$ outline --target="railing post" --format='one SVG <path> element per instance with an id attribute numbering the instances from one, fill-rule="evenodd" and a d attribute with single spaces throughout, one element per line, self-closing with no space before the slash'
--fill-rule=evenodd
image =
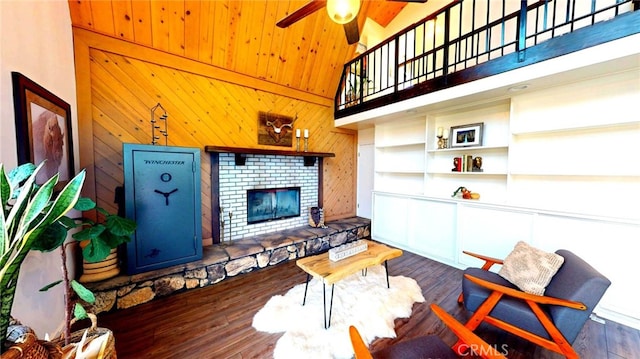
<path id="1" fill-rule="evenodd" d="M 519 24 L 517 32 L 517 42 L 518 62 L 522 62 L 525 60 L 526 40 L 527 15 L 527 0 L 521 0 L 521 6 L 518 21 Z"/>
<path id="2" fill-rule="evenodd" d="M 443 78 L 446 84 L 448 81 L 447 75 L 448 73 L 448 61 L 450 42 L 450 8 L 447 8 L 445 12 L 444 36 L 443 59 Z"/>
<path id="3" fill-rule="evenodd" d="M 394 39 L 395 46 L 394 53 L 395 51 L 394 58 L 394 93 L 398 93 L 399 70 L 398 72 L 399 56 L 399 36 L 396 35 Z"/>
<path id="4" fill-rule="evenodd" d="M 365 76 L 364 71 L 364 55 L 361 55 L 359 62 L 359 74 L 358 78 L 359 82 L 359 99 L 358 104 L 362 104 L 364 96 L 363 96 Z"/>

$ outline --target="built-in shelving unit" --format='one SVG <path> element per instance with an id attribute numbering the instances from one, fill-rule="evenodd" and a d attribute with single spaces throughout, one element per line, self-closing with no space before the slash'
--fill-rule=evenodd
<path id="1" fill-rule="evenodd" d="M 423 116 L 401 124 L 391 123 L 377 126 L 375 132 L 375 175 L 374 186 L 375 190 L 417 194 L 422 194 L 424 190 L 425 152 L 426 145 L 425 140 L 425 121 Z"/>
<path id="2" fill-rule="evenodd" d="M 579 101 L 573 98 L 573 84 L 540 93 L 469 106 L 453 108 L 398 123 L 383 123 L 375 127 L 375 173 L 374 190 L 407 195 L 419 195 L 447 199 L 460 186 L 480 194 L 479 202 L 494 204 L 509 204 L 564 211 L 587 211 L 591 214 L 608 215 L 595 202 L 617 204 L 606 211 L 626 218 L 624 198 L 640 198 L 636 185 L 640 179 L 640 166 L 633 165 L 632 155 L 640 152 L 640 141 L 638 137 L 640 122 L 632 113 L 622 112 L 613 116 L 608 110 L 627 106 L 618 98 L 611 103 L 592 104 L 611 100 L 590 92 Z M 482 143 L 478 146 L 438 148 L 437 134 L 440 128 L 446 132 L 456 126 L 483 123 Z M 454 158 L 463 156 L 482 157 L 482 171 L 454 171 Z M 603 80 L 594 79 L 593 88 L 606 88 L 612 93 L 623 91 Z M 561 108 L 539 106 L 552 100 L 562 104 Z M 632 75 L 623 74 L 614 76 L 624 84 Z"/>

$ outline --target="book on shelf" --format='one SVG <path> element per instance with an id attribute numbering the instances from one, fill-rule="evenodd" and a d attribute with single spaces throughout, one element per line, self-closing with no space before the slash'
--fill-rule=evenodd
<path id="1" fill-rule="evenodd" d="M 452 170 L 452 172 L 461 172 L 462 170 L 462 157 L 454 157 L 453 161 L 454 167 Z"/>

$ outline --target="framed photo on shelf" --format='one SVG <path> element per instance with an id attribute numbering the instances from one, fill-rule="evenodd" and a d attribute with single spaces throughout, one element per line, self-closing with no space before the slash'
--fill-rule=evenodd
<path id="1" fill-rule="evenodd" d="M 62 189 L 75 173 L 73 154 L 70 105 L 60 98 L 20 73 L 12 71 L 12 80 L 14 101 L 18 164 L 31 163 L 37 165 L 46 160 L 45 164 L 36 177 L 36 183 L 41 184 L 58 172 L 59 180 L 56 190 Z"/>
<path id="2" fill-rule="evenodd" d="M 461 147 L 482 146 L 483 128 L 483 123 L 474 123 L 476 124 L 471 124 L 451 127 L 450 142 L 450 148 Z"/>

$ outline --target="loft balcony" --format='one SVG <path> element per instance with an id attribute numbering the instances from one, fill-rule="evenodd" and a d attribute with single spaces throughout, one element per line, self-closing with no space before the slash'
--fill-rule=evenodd
<path id="1" fill-rule="evenodd" d="M 632 35 L 640 32 L 640 0 L 552 0 L 530 1 L 456 0 L 419 22 L 391 37 L 347 63 L 344 68 L 335 98 L 335 119 L 341 118 L 454 86 L 513 70 Z"/>

